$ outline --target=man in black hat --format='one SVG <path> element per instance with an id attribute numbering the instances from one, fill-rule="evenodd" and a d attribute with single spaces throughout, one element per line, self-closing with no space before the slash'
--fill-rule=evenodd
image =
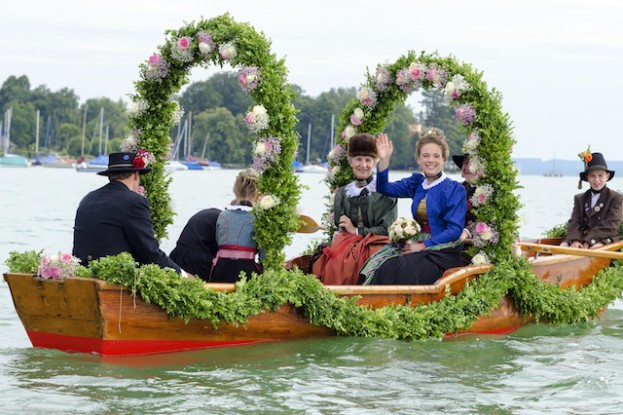
<path id="1" fill-rule="evenodd" d="M 77 211 L 74 229 L 73 255 L 81 259 L 83 265 L 88 266 L 88 261 L 128 251 L 139 264 L 157 264 L 163 267 L 170 267 L 181 273 L 181 268 L 176 264 L 159 248 L 159 244 L 154 235 L 153 224 L 148 200 L 137 192 L 139 188 L 139 176 L 150 171 L 148 157 L 134 153 L 110 153 L 108 169 L 96 174 L 108 176 L 109 180 L 108 184 L 90 193 L 82 199 Z"/>
<path id="2" fill-rule="evenodd" d="M 606 182 L 614 177 L 615 172 L 608 169 L 604 156 L 600 153 L 592 153 L 588 151 L 579 154 L 585 165 L 585 170 L 579 174 L 580 178 L 580 189 L 582 181 L 587 181 L 591 188 L 584 193 L 575 195 L 573 211 L 568 223 L 566 239 L 561 245 L 576 248 L 592 248 L 620 240 L 619 227 L 623 218 L 623 195 L 606 187 Z"/>

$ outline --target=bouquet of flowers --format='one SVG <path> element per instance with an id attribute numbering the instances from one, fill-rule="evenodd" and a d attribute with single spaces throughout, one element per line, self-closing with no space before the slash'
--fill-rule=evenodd
<path id="1" fill-rule="evenodd" d="M 80 260 L 72 255 L 71 253 L 59 253 L 56 255 L 44 256 L 41 260 L 36 276 L 46 279 L 62 280 L 66 278 L 75 276 L 75 272 Z"/>
<path id="2" fill-rule="evenodd" d="M 406 241 L 411 239 L 418 235 L 421 230 L 421 227 L 415 219 L 399 218 L 388 228 L 389 237 L 392 241 L 397 243 Z"/>

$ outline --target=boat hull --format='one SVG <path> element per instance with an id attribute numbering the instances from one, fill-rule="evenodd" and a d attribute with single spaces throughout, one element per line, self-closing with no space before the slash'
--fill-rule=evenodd
<path id="1" fill-rule="evenodd" d="M 288 304 L 280 307 L 273 313 L 267 311 L 252 317 L 243 325 L 221 324 L 216 328 L 207 320 L 192 319 L 187 323 L 176 317 L 171 317 L 157 305 L 145 303 L 138 297 L 134 298 L 128 289 L 95 279 L 69 278 L 63 281 L 37 279 L 29 274 L 6 273 L 3 278 L 8 282 L 17 312 L 34 347 L 50 348 L 71 352 L 93 353 L 108 356 L 139 355 L 188 350 L 247 345 L 256 343 L 328 337 L 337 335 L 333 330 L 311 324 L 301 309 Z M 477 277 L 493 266 L 486 265 L 467 267 L 449 271 L 435 285 L 417 286 L 327 286 L 343 296 L 360 296 L 357 303 L 377 308 L 392 304 L 415 305 L 438 301 L 446 295 L 446 286 L 450 286 L 450 292 L 454 295 L 460 292 L 468 281 Z M 553 255 L 530 259 L 535 274 L 545 282 L 559 284 L 562 288 L 583 287 L 589 284 L 598 271 L 610 265 L 611 259 L 565 255 Z M 521 316 L 510 298 L 505 297 L 490 315 L 479 317 L 470 327 L 450 335 L 479 334 L 505 334 L 534 321 L 533 316 Z M 234 291 L 234 284 L 205 284 L 220 291 Z M 609 246 L 613 250 L 623 248 L 623 241 Z"/>

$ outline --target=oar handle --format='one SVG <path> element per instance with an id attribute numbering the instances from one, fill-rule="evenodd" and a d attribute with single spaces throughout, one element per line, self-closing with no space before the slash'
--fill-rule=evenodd
<path id="1" fill-rule="evenodd" d="M 526 251 L 547 253 L 554 254 L 566 254 L 580 256 L 605 258 L 614 259 L 623 259 L 623 252 L 597 249 L 588 249 L 565 247 L 551 245 L 547 245 L 534 243 L 520 242 L 519 245 L 522 250 Z"/>

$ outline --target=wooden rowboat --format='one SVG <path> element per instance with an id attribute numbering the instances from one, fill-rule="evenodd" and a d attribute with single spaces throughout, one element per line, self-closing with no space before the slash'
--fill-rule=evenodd
<path id="1" fill-rule="evenodd" d="M 70 278 L 61 281 L 36 279 L 31 274 L 5 273 L 4 277 L 9 286 L 17 312 L 34 347 L 57 349 L 68 352 L 81 352 L 112 356 L 135 355 L 254 344 L 258 343 L 333 336 L 337 333 L 327 328 L 310 324 L 303 311 L 291 305 L 283 305 L 273 313 L 267 312 L 251 317 L 245 325 L 221 324 L 216 330 L 209 321 L 193 319 L 186 323 L 181 319 L 168 316 L 162 309 L 132 296 L 129 289 L 112 285 L 98 279 Z M 447 295 L 445 286 L 450 285 L 450 292 L 455 295 L 462 290 L 466 283 L 490 269 L 493 265 L 479 265 L 449 270 L 434 285 L 418 286 L 328 286 L 327 288 L 345 296 L 361 296 L 357 303 L 377 308 L 392 304 L 422 304 L 437 301 Z M 527 250 L 534 273 L 545 282 L 557 284 L 562 288 L 587 286 L 600 270 L 610 265 L 612 258 L 622 254 L 617 251 L 623 248 L 623 241 L 604 246 L 600 256 L 556 255 L 534 255 L 535 249 Z M 457 334 L 475 333 L 506 334 L 535 320 L 529 316 L 520 316 L 509 297 L 505 297 L 490 315 L 480 317 L 468 328 Z M 234 284 L 205 284 L 220 291 L 234 291 Z"/>

